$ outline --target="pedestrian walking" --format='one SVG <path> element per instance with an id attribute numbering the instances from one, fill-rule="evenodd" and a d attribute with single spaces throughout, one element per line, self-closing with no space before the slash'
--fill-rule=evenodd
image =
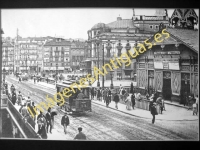
<path id="1" fill-rule="evenodd" d="M 8 95 L 8 86 L 7 81 L 4 86 L 5 88 L 6 95 Z"/>
<path id="2" fill-rule="evenodd" d="M 196 114 L 197 116 L 197 107 L 196 100 L 194 100 L 194 102 L 192 106 L 193 108 L 193 115 Z"/>
<path id="3" fill-rule="evenodd" d="M 27 117 L 29 112 L 28 111 L 26 106 L 28 105 L 24 104 L 21 110 L 21 114 L 25 119 Z"/>
<path id="4" fill-rule="evenodd" d="M 20 90 L 18 96 L 18 102 L 17 100 L 18 105 L 21 105 L 22 103 L 22 95 Z"/>
<path id="5" fill-rule="evenodd" d="M 37 124 L 38 122 L 38 132 L 37 132 L 41 137 L 43 139 L 47 139 L 46 125 L 46 120 L 44 116 L 45 115 L 41 115 L 38 119 Z"/>
<path id="6" fill-rule="evenodd" d="M 159 106 L 161 114 L 162 114 L 163 108 L 164 108 L 163 104 L 162 97 L 158 97 L 156 101 L 156 102 Z"/>
<path id="7" fill-rule="evenodd" d="M 51 112 L 51 108 L 48 108 L 48 110 L 46 114 L 47 130 L 47 134 L 48 132 L 49 126 L 50 128 L 50 133 L 52 133 L 52 119 Z"/>
<path id="8" fill-rule="evenodd" d="M 78 129 L 79 133 L 76 135 L 74 139 L 77 140 L 86 140 L 86 135 L 82 132 L 82 128 L 80 126 Z"/>
<path id="9" fill-rule="evenodd" d="M 126 108 L 127 110 L 131 110 L 131 96 L 132 95 L 128 94 L 126 100 L 125 98 Z"/>
<path id="10" fill-rule="evenodd" d="M 97 89 L 94 89 L 94 97 L 98 96 L 97 95 Z"/>
<path id="11" fill-rule="evenodd" d="M 17 97 L 16 99 L 16 95 L 15 91 L 13 91 L 12 96 L 12 102 L 14 106 L 16 102 Z"/>
<path id="12" fill-rule="evenodd" d="M 131 101 L 133 110 L 134 109 L 135 103 L 135 94 L 133 92 L 131 95 Z"/>
<path id="13" fill-rule="evenodd" d="M 33 119 L 35 122 L 36 118 L 36 114 L 37 115 L 35 111 L 37 111 L 36 106 L 35 107 L 34 102 L 32 102 L 32 106 L 31 104 L 30 109 L 33 115 Z"/>
<path id="14" fill-rule="evenodd" d="M 101 94 L 101 90 L 102 89 L 98 88 L 97 93 L 97 100 L 101 101 L 100 100 Z"/>
<path id="15" fill-rule="evenodd" d="M 105 98 L 106 106 L 107 107 L 109 107 L 110 100 L 109 99 L 109 95 L 107 91 Z"/>
<path id="16" fill-rule="evenodd" d="M 26 101 L 27 104 L 31 104 L 31 100 L 29 96 L 28 95 L 28 99 Z"/>
<path id="17" fill-rule="evenodd" d="M 103 94 L 104 98 L 103 96 L 104 102 L 105 103 L 106 103 L 106 99 L 108 94 L 108 90 L 107 87 L 104 91 L 104 96 Z"/>
<path id="18" fill-rule="evenodd" d="M 151 107 L 151 113 L 153 117 L 152 122 L 153 125 L 155 122 L 155 115 L 159 115 L 158 114 L 156 107 L 156 104 L 155 101 Z"/>
<path id="19" fill-rule="evenodd" d="M 92 86 L 91 93 L 91 98 L 93 101 L 94 97 L 94 88 Z"/>
<path id="20" fill-rule="evenodd" d="M 197 111 L 198 114 L 198 108 L 199 104 L 198 106 L 199 100 L 198 96 L 197 94 L 195 98 L 196 99 Z"/>
<path id="21" fill-rule="evenodd" d="M 19 79 L 18 83 L 21 83 L 21 79 L 22 80 L 20 76 L 19 75 Z"/>
<path id="22" fill-rule="evenodd" d="M 67 134 L 67 127 L 69 124 L 69 119 L 67 115 L 67 113 L 64 113 L 66 114 L 62 117 L 61 122 L 61 124 L 64 128 L 64 133 Z"/>
<path id="23" fill-rule="evenodd" d="M 111 94 L 111 88 L 109 88 L 108 93 L 109 103 L 111 103 L 111 96 L 112 92 Z"/>
<path id="24" fill-rule="evenodd" d="M 120 101 L 119 96 L 117 93 L 117 90 L 116 92 L 113 99 L 115 102 L 115 108 L 118 109 L 118 102 Z"/>
<path id="25" fill-rule="evenodd" d="M 34 85 L 36 83 L 36 79 L 35 74 L 33 78 L 34 80 Z"/>
<path id="26" fill-rule="evenodd" d="M 104 98 L 104 91 L 105 91 L 102 87 L 101 94 L 101 102 Z"/>
<path id="27" fill-rule="evenodd" d="M 185 106 L 187 103 L 187 96 L 188 98 L 187 94 L 188 96 L 187 92 L 184 92 L 183 97 L 183 105 Z"/>

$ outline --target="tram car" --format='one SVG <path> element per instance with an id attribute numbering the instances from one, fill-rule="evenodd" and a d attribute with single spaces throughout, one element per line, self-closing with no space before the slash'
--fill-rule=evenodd
<path id="1" fill-rule="evenodd" d="M 84 95 L 83 99 L 77 99 L 77 97 L 80 92 L 80 91 L 75 85 L 74 87 L 75 93 L 72 92 L 72 96 L 68 98 L 67 98 L 63 96 L 63 97 L 65 100 L 65 102 L 63 106 L 61 106 L 61 109 L 66 112 L 78 113 L 84 113 L 82 112 L 92 111 L 91 104 L 91 100 L 89 95 L 90 91 L 90 86 L 84 87 L 81 88 L 82 92 Z M 69 81 L 64 81 L 61 83 L 56 83 L 57 93 L 61 92 L 66 88 L 70 88 L 70 85 L 75 82 L 77 82 L 74 80 L 67 80 Z M 59 95 L 57 95 L 57 99 L 60 99 Z"/>

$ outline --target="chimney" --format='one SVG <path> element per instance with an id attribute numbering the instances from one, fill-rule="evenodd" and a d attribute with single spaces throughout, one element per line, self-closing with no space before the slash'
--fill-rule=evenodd
<path id="1" fill-rule="evenodd" d="M 119 17 L 117 17 L 117 22 L 118 20 L 122 20 L 122 19 L 119 15 Z"/>

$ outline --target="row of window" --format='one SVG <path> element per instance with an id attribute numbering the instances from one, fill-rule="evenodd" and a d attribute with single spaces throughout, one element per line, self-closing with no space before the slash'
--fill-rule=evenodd
<path id="1" fill-rule="evenodd" d="M 158 25 L 149 25 L 149 28 L 152 29 L 158 29 Z"/>
<path id="2" fill-rule="evenodd" d="M 85 56 L 72 56 L 72 62 L 82 61 L 84 57 Z"/>
<path id="3" fill-rule="evenodd" d="M 50 66 L 51 67 L 56 67 L 56 65 L 57 64 L 59 64 L 57 66 L 59 67 L 63 66 L 61 67 L 68 66 L 71 64 L 69 62 L 67 63 L 50 63 L 44 62 L 44 67 Z"/>
<path id="4" fill-rule="evenodd" d="M 13 51 L 15 49 L 12 47 L 2 47 L 2 50 L 5 51 Z"/>

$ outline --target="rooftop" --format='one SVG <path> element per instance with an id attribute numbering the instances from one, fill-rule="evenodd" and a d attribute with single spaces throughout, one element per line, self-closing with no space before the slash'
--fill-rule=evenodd
<path id="1" fill-rule="evenodd" d="M 48 42 L 43 46 L 70 46 L 71 44 L 71 42 L 69 41 L 65 41 L 67 40 L 60 39 L 60 41 L 57 39 L 53 39 L 53 40 Z"/>
<path id="2" fill-rule="evenodd" d="M 9 42 L 3 42 L 2 46 L 5 47 L 15 47 Z"/>
<path id="3" fill-rule="evenodd" d="M 182 29 L 172 28 L 168 28 L 167 31 L 174 36 L 180 40 L 187 46 L 193 49 L 197 52 L 199 51 L 199 40 L 198 31 L 196 30 Z"/>
<path id="4" fill-rule="evenodd" d="M 102 23 L 98 23 L 94 25 L 91 29 L 95 29 L 104 28 L 109 28 L 106 24 Z"/>
<path id="5" fill-rule="evenodd" d="M 131 28 L 139 28 L 135 26 L 134 27 L 133 20 L 129 19 L 121 19 L 123 20 L 119 20 L 106 24 L 111 28 L 128 28 L 126 27 Z"/>

